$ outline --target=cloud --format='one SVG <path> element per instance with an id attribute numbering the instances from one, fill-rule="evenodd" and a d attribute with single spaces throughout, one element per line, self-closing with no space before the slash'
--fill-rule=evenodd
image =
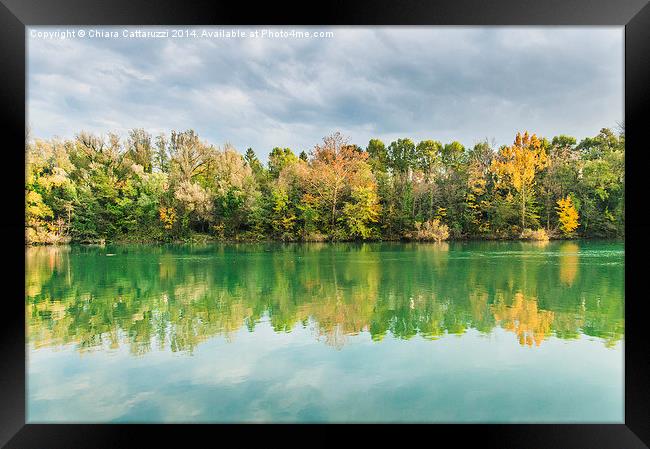
<path id="1" fill-rule="evenodd" d="M 242 151 L 252 146 L 264 159 L 273 146 L 289 146 L 297 152 L 310 149 L 329 133 L 339 129 L 357 144 L 365 145 L 370 138 L 378 137 L 388 142 L 396 138 L 459 140 L 467 146 L 487 137 L 501 144 L 510 142 L 517 130 L 527 129 L 545 136 L 568 134 L 581 138 L 596 134 L 601 127 L 612 127 L 623 120 L 623 27 L 332 27 L 319 29 L 334 32 L 333 38 L 78 39 L 50 40 L 28 37 L 28 119 L 33 137 L 70 137 L 81 130 L 103 133 L 142 127 L 154 132 L 193 128 L 205 139 L 216 144 L 230 142 Z"/>

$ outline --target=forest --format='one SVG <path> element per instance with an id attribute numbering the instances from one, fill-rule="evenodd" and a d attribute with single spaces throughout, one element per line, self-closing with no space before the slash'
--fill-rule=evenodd
<path id="1" fill-rule="evenodd" d="M 265 165 L 250 147 L 242 154 L 229 144 L 217 146 L 204 141 L 192 130 L 154 136 L 143 129 L 131 129 L 125 137 L 112 132 L 103 137 L 82 131 L 72 139 L 26 139 L 25 220 L 26 244 L 130 242 L 263 241 L 316 241 L 490 239 L 624 238 L 625 130 L 615 132 L 604 127 L 597 135 L 579 141 L 563 134 L 550 139 L 518 132 L 511 145 L 498 146 L 486 140 L 467 148 L 457 141 L 444 144 L 433 139 L 416 142 L 404 137 L 388 144 L 373 138 L 365 148 L 352 143 L 337 131 L 309 150 L 297 152 L 289 148 L 273 147 Z"/>

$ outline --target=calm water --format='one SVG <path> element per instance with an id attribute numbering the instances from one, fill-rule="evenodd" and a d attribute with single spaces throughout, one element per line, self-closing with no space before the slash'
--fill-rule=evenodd
<path id="1" fill-rule="evenodd" d="M 623 422 L 624 251 L 622 242 L 580 242 L 520 243 L 485 242 L 429 244 L 360 244 L 55 247 L 27 249 L 26 310 L 28 337 L 28 422 L 220 422 L 224 421 L 301 422 L 419 421 L 434 422 Z"/>

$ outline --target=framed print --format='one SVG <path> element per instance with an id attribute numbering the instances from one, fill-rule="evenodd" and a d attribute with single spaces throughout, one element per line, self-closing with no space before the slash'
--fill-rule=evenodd
<path id="1" fill-rule="evenodd" d="M 423 424 L 408 429 L 489 447 L 645 448 L 650 440 L 647 338 L 644 325 L 645 188 L 650 9 L 645 0 L 554 2 L 333 2 L 320 5 L 319 15 L 281 6 L 85 1 L 24 2 L 2 0 L 3 100 L 6 128 L 4 192 L 8 295 L 2 333 L 2 443 L 9 447 L 129 447 L 156 438 L 214 436 L 214 424 L 237 439 L 295 428 L 264 425 L 262 432 L 225 424 L 297 424 L 306 435 L 354 424 L 380 437 L 401 431 L 397 424 Z"/>

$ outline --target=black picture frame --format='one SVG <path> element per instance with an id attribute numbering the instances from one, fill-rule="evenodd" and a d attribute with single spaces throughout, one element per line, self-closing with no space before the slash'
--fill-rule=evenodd
<path id="1" fill-rule="evenodd" d="M 625 424 L 491 425 L 452 425 L 418 426 L 414 429 L 434 445 L 450 438 L 456 447 L 472 440 L 472 446 L 508 448 L 647 448 L 650 442 L 650 361 L 644 311 L 643 259 L 650 222 L 644 216 L 646 191 L 642 170 L 648 170 L 648 144 L 645 139 L 650 101 L 650 7 L 647 0 L 503 0 L 496 2 L 461 0 L 430 1 L 420 0 L 334 1 L 294 4 L 234 2 L 225 3 L 136 0 L 0 0 L 0 92 L 6 147 L 2 148 L 7 165 L 2 176 L 3 211 L 0 223 L 8 265 L 5 274 L 10 290 L 1 300 L 5 320 L 0 327 L 0 445 L 10 448 L 128 447 L 135 444 L 136 438 L 143 438 L 152 446 L 155 440 L 171 443 L 173 436 L 197 445 L 200 437 L 222 435 L 215 441 L 224 442 L 223 431 L 236 440 L 249 442 L 252 436 L 266 440 L 270 432 L 288 426 L 263 426 L 251 432 L 249 426 L 222 426 L 217 432 L 211 425 L 37 425 L 25 423 L 25 309 L 19 295 L 24 294 L 24 245 L 24 203 L 22 190 L 24 154 L 17 149 L 25 145 L 25 72 L 26 68 L 25 27 L 32 25 L 179 25 L 284 25 L 288 24 L 327 25 L 625 25 L 626 224 L 625 277 Z M 378 438 L 409 435 L 406 444 L 414 444 L 412 429 L 406 434 L 389 426 L 374 426 L 371 433 Z M 313 437 L 324 428 L 312 425 L 299 427 Z"/>

